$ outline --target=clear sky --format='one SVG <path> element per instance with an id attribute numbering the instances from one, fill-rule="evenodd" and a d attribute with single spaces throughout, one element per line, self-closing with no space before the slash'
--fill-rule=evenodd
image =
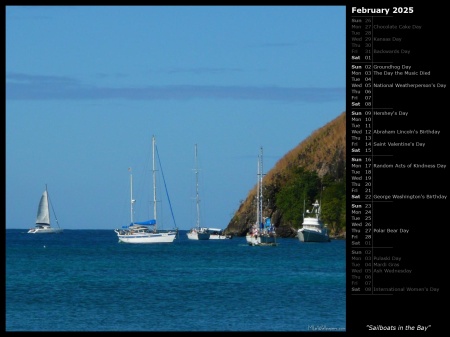
<path id="1" fill-rule="evenodd" d="M 46 184 L 60 225 L 63 229 L 116 229 L 130 222 L 130 167 L 132 172 L 135 221 L 152 218 L 151 139 L 155 136 L 175 220 L 179 229 L 189 229 L 196 224 L 194 146 L 198 146 L 200 226 L 225 228 L 244 199 L 257 182 L 257 159 L 261 145 L 264 152 L 264 173 L 269 171 L 286 154 L 316 130 L 340 115 L 345 109 L 345 6 L 339 6 L 143 6 L 29 6 L 8 6 L 6 14 L 6 228 L 34 228 L 39 200 Z M 158 216 L 164 229 L 173 227 L 164 188 L 158 187 L 158 199 L 163 207 Z"/>

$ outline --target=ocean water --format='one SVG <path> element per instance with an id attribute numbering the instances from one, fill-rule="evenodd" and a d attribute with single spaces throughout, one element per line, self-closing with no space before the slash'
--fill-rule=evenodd
<path id="1" fill-rule="evenodd" d="M 180 231 L 177 239 L 172 244 L 119 244 L 114 230 L 65 230 L 63 234 L 32 235 L 21 229 L 7 229 L 6 234 L 6 272 L 5 327 L 7 331 L 345 331 L 346 325 L 345 240 L 333 240 L 329 243 L 303 243 L 296 239 L 278 239 L 278 247 L 262 246 L 254 247 L 247 245 L 244 237 L 235 237 L 230 240 L 195 241 L 187 239 L 186 231 Z"/>

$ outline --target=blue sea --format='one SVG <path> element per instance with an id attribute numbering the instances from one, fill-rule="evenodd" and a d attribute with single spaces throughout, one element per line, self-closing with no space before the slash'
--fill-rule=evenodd
<path id="1" fill-rule="evenodd" d="M 131 244 L 119 243 L 113 230 L 66 230 L 60 234 L 27 234 L 25 229 L 6 229 L 6 331 L 241 331 L 346 331 L 346 287 L 345 240 L 333 240 L 329 243 L 305 243 L 293 238 L 279 238 L 277 246 L 248 246 L 244 237 L 235 237 L 230 240 L 193 241 L 187 239 L 186 231 L 179 231 L 179 237 L 171 244 Z"/>

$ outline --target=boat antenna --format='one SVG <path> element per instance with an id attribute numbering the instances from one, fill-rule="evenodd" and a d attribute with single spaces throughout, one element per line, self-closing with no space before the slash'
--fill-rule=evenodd
<path id="1" fill-rule="evenodd" d="M 321 213 L 322 197 L 322 193 L 325 188 L 325 186 L 323 186 L 323 182 L 321 180 L 320 185 L 321 183 L 320 187 L 320 191 L 319 202 L 318 212 L 319 214 Z"/>
<path id="2" fill-rule="evenodd" d="M 304 192 L 304 200 L 303 215 L 303 219 L 305 218 L 306 208 L 306 189 Z"/>

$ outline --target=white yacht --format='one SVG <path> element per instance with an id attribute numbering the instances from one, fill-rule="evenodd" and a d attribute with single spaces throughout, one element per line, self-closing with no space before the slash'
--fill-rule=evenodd
<path id="1" fill-rule="evenodd" d="M 329 234 L 328 229 L 320 218 L 320 205 L 317 199 L 313 205 L 312 203 L 313 208 L 309 211 L 305 211 L 304 218 L 302 226 L 298 231 L 298 237 L 301 242 L 330 242 Z"/>

